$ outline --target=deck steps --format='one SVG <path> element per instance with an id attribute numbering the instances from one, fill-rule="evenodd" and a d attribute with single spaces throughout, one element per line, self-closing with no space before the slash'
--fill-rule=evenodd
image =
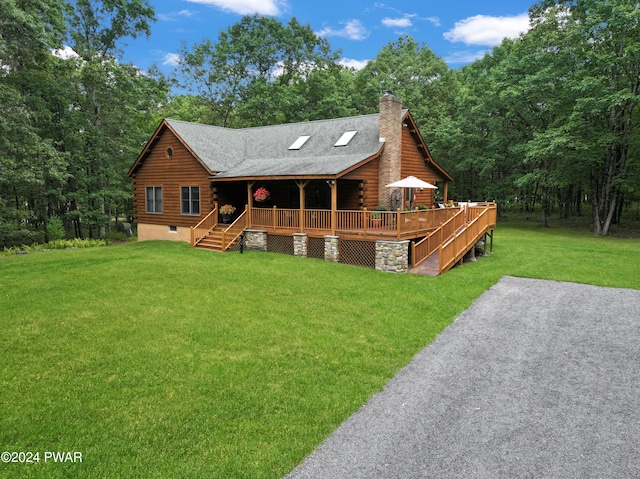
<path id="1" fill-rule="evenodd" d="M 222 252 L 222 231 L 229 225 L 218 225 L 213 229 L 200 241 L 196 244 L 196 248 Z"/>

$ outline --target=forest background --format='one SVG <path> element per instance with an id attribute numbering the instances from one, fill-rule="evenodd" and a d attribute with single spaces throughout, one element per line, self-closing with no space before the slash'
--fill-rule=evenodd
<path id="1" fill-rule="evenodd" d="M 328 41 L 294 19 L 284 24 L 270 17 L 247 16 L 220 33 L 218 37 L 182 47 L 179 64 L 170 76 L 153 67 L 147 73 L 120 61 L 128 40 L 150 34 L 156 13 L 147 0 L 11 0 L 0 2 L 0 248 L 67 237 L 102 238 L 123 218 L 132 219 L 133 211 L 131 184 L 126 173 L 163 117 L 237 128 L 376 113 L 381 92 L 391 90 L 410 109 L 435 160 L 455 177 L 449 197 L 466 200 L 496 200 L 500 206 L 536 212 L 541 225 L 546 225 L 552 210 L 563 217 L 590 214 L 594 235 L 605 236 L 640 199 L 640 146 L 638 105 L 640 89 L 640 4 L 630 0 L 544 0 L 529 10 L 531 29 L 515 40 L 506 39 L 482 59 L 455 71 L 425 45 L 406 35 L 383 47 L 374 60 L 358 71 L 339 65 L 340 52 L 333 50 Z"/>

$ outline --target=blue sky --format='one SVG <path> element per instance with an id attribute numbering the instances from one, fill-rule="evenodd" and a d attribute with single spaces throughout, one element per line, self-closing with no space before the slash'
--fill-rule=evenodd
<path id="1" fill-rule="evenodd" d="M 141 38 L 129 42 L 125 49 L 124 60 L 146 70 L 154 63 L 166 72 L 172 71 L 184 41 L 190 47 L 208 37 L 215 42 L 220 32 L 240 20 L 242 15 L 254 13 L 271 16 L 286 24 L 294 16 L 303 25 L 309 24 L 317 34 L 326 38 L 334 50 L 341 49 L 344 64 L 359 68 L 375 57 L 382 47 L 406 34 L 425 44 L 448 63 L 451 68 L 458 68 L 481 57 L 505 37 L 514 37 L 528 28 L 527 11 L 535 0 L 414 0 L 413 2 L 358 0 L 149 0 L 156 10 L 157 22 L 152 25 L 152 33 L 149 39 Z"/>

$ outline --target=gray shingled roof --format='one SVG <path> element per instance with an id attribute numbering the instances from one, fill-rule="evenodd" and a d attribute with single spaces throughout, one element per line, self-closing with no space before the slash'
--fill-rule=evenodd
<path id="1" fill-rule="evenodd" d="M 382 147 L 379 136 L 379 114 L 243 129 L 231 129 L 171 120 L 166 120 L 170 126 L 217 177 L 226 178 L 280 176 L 335 175 L 377 154 Z M 334 145 L 344 132 L 353 130 L 358 132 L 347 146 L 335 147 Z M 310 135 L 309 140 L 298 150 L 289 150 L 290 146 L 302 135 Z M 405 109 L 401 115 L 407 114 Z"/>

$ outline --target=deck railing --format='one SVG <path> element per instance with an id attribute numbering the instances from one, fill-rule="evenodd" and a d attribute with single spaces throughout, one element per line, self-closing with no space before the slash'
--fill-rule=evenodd
<path id="1" fill-rule="evenodd" d="M 440 264 L 439 268 L 441 272 L 445 272 L 462 259 L 462 258 L 488 230 L 495 226 L 495 222 L 492 217 L 495 212 L 495 205 L 489 206 L 466 208 L 473 209 L 470 216 L 475 218 L 463 228 L 457 231 L 453 237 L 445 241 L 440 248 L 439 260 Z"/>
<path id="2" fill-rule="evenodd" d="M 460 211 L 456 208 L 404 211 L 371 211 L 366 209 L 360 210 L 341 210 L 335 211 L 320 209 L 308 209 L 302 210 L 302 222 L 300 221 L 301 213 L 299 209 L 287 209 L 275 207 L 271 208 L 251 208 L 251 227 L 262 228 L 275 232 L 282 231 L 313 231 L 329 234 L 344 233 L 368 236 L 392 237 L 399 239 L 405 237 L 413 237 L 429 233 Z M 332 223 L 332 214 L 335 214 L 335 219 Z"/>
<path id="3" fill-rule="evenodd" d="M 246 208 L 242 213 L 229 227 L 222 231 L 221 239 L 223 252 L 227 250 L 243 232 L 247 225 L 247 210 Z"/>
<path id="4" fill-rule="evenodd" d="M 463 204 L 457 212 L 419 242 L 412 244 L 412 263 L 414 267 L 418 265 L 427 258 L 437 251 L 439 251 L 440 272 L 445 271 L 455 264 L 487 231 L 495 227 L 497 216 L 497 207 L 495 203 L 475 203 L 471 205 Z"/>
<path id="5" fill-rule="evenodd" d="M 218 206 L 219 205 L 215 204 L 214 209 L 204 218 L 196 225 L 191 228 L 190 232 L 191 246 L 194 246 L 201 240 L 212 230 L 217 226 L 218 222 Z"/>
<path id="6" fill-rule="evenodd" d="M 464 220 L 466 212 L 464 208 L 460 209 L 451 210 L 451 216 L 423 239 L 419 242 L 413 244 L 412 249 L 413 266 L 415 267 L 431 255 L 446 241 L 453 237 L 458 230 L 464 226 Z"/>

